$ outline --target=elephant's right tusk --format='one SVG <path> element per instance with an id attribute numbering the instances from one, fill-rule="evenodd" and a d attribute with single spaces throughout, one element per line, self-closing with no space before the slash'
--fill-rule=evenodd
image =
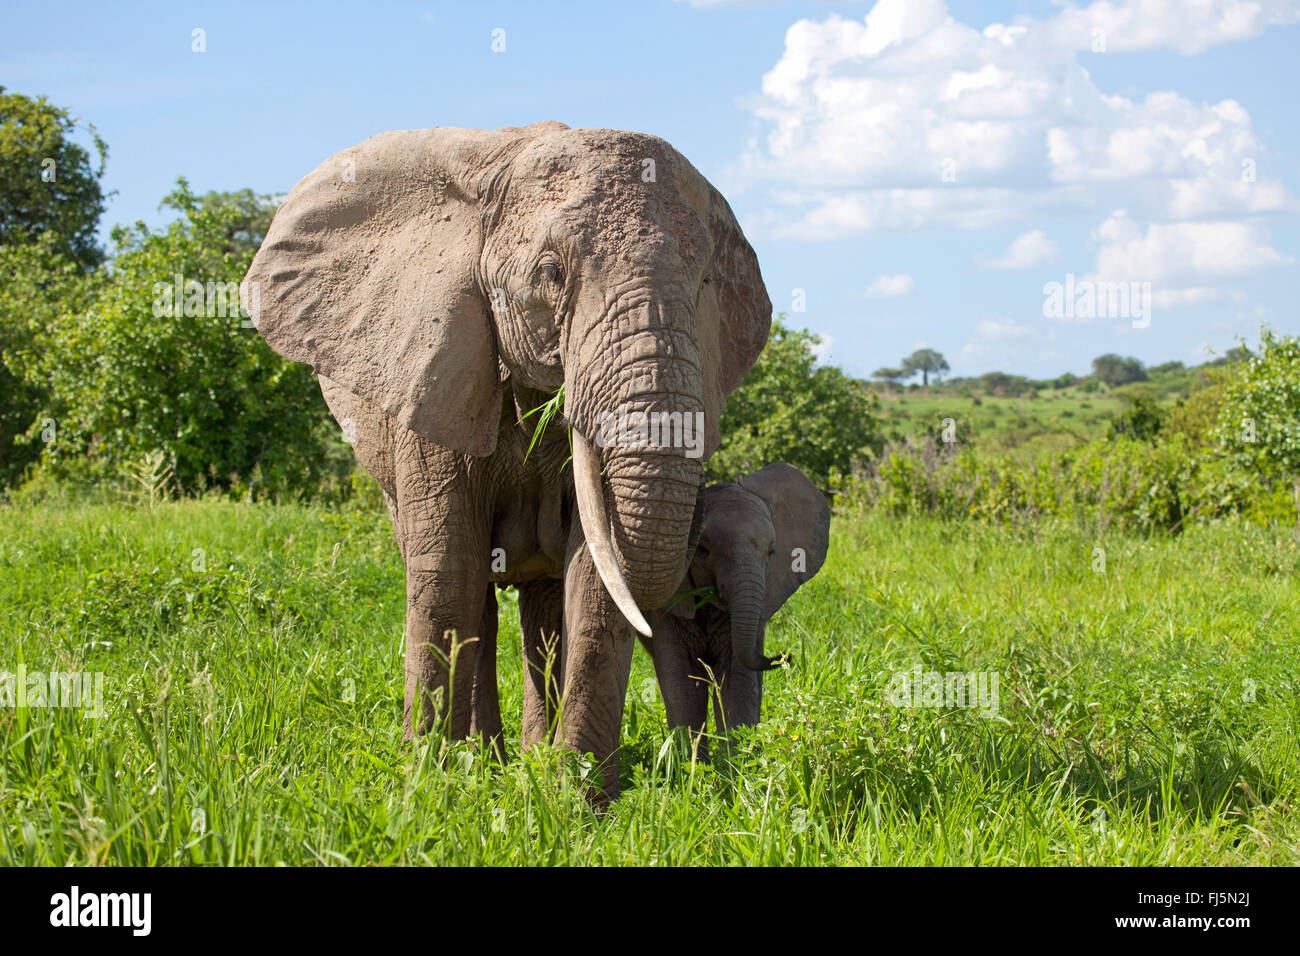
<path id="1" fill-rule="evenodd" d="M 647 637 L 652 637 L 651 629 L 638 607 L 615 557 L 610 526 L 606 510 L 600 472 L 600 457 L 587 438 L 575 428 L 572 432 L 574 476 L 579 517 L 597 571 L 608 592 L 624 616 L 639 633 Z"/>

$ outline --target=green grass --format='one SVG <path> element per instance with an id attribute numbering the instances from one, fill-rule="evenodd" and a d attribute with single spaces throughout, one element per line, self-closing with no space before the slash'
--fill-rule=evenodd
<path id="1" fill-rule="evenodd" d="M 384 516 L 363 512 L 194 500 L 148 508 L 76 504 L 0 507 L 0 669 L 103 671 L 107 717 L 92 721 L 69 709 L 0 709 L 0 862 L 12 864 L 353 863 L 1293 864 L 1300 862 L 1297 620 L 1300 549 L 1286 532 L 1227 523 L 1194 528 L 1172 539 L 1090 538 L 1065 525 L 1034 528 L 838 516 L 828 565 L 772 623 L 766 652 L 793 651 L 793 667 L 767 677 L 764 722 L 727 767 L 692 764 L 667 732 L 647 656 L 637 648 L 625 717 L 624 797 L 603 817 L 585 806 L 582 761 L 545 750 L 495 766 L 470 742 L 401 742 L 402 571 Z M 998 719 L 942 708 L 897 709 L 885 699 L 892 674 L 920 665 L 929 670 L 997 671 L 1001 681 Z M 515 605 L 502 595 L 502 704 L 512 742 L 517 741 L 522 681 Z M 1105 549 L 1105 573 L 1094 572 L 1096 546 Z"/>
<path id="2" fill-rule="evenodd" d="M 1036 398 L 984 394 L 966 395 L 949 386 L 932 386 L 927 389 L 881 393 L 881 419 L 885 433 L 890 436 L 938 436 L 947 417 L 955 420 L 961 441 L 972 441 L 977 452 L 1014 452 L 1030 457 L 1079 445 L 1103 435 L 1112 419 L 1126 406 L 1124 400 L 1106 391 L 1085 392 L 1077 387 L 1038 390 Z"/>

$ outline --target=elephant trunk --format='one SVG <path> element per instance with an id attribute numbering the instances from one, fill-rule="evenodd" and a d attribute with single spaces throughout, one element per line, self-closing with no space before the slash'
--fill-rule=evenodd
<path id="1" fill-rule="evenodd" d="M 784 659 L 766 657 L 763 653 L 763 627 L 761 619 L 765 596 L 765 583 L 760 573 L 755 572 L 732 584 L 728 594 L 720 595 L 724 603 L 728 606 L 731 624 L 732 657 L 744 668 L 755 671 L 767 671 L 775 668 Z"/>
<path id="2" fill-rule="evenodd" d="M 594 367 L 571 362 L 566 377 L 566 414 L 574 429 L 574 471 L 580 519 L 603 583 L 635 628 L 649 634 L 638 609 L 650 610 L 667 604 L 684 578 L 701 476 L 705 437 L 699 357 L 693 335 L 694 309 L 680 300 L 655 299 L 642 290 L 626 291 L 595 328 L 602 341 L 594 351 L 602 365 Z M 593 343 L 574 341 L 574 346 L 585 351 Z"/>
<path id="3" fill-rule="evenodd" d="M 653 609 L 668 604 L 685 576 L 689 556 L 688 551 L 702 469 L 698 462 L 671 455 L 614 454 L 607 458 L 606 477 L 614 502 L 613 535 L 621 563 L 628 575 L 632 592 L 640 608 Z"/>

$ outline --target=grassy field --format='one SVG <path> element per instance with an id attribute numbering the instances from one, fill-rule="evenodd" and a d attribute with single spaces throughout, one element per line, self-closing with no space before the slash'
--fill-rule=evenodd
<path id="1" fill-rule="evenodd" d="M 1082 444 L 1104 434 L 1111 420 L 1126 406 L 1123 399 L 1106 391 L 1084 392 L 1077 388 L 1038 391 L 1034 397 L 981 394 L 964 395 L 949 387 L 933 387 L 926 389 L 892 391 L 881 394 L 881 421 L 886 435 L 895 439 L 908 435 L 939 435 L 945 419 L 953 419 L 960 440 L 972 442 L 977 451 L 1015 452 L 1031 456 Z"/>
<path id="2" fill-rule="evenodd" d="M 1300 864 L 1297 611 L 1300 550 L 1287 532 L 1228 524 L 1194 528 L 1176 538 L 1095 540 L 1067 526 L 1017 527 L 837 516 L 827 568 L 795 597 L 769 629 L 767 651 L 792 650 L 794 666 L 768 677 L 763 724 L 727 765 L 693 765 L 666 730 L 648 659 L 638 647 L 624 723 L 624 797 L 603 817 L 584 804 L 582 760 L 546 751 L 494 765 L 471 743 L 400 740 L 403 575 L 385 518 L 366 512 L 193 500 L 150 507 L 69 504 L 0 507 L 0 669 L 102 671 L 106 716 L 92 720 L 73 709 L 0 708 L 0 864 L 290 863 L 1159 864 Z M 889 698 L 895 673 L 920 669 L 998 675 L 996 717 L 954 706 L 897 707 Z M 502 599 L 502 691 L 508 731 L 517 742 L 521 692 L 517 615 L 508 593 Z"/>

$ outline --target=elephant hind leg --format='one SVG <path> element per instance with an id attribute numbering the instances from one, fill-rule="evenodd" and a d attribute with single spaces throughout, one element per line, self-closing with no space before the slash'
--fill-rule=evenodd
<path id="1" fill-rule="evenodd" d="M 563 631 L 564 588 L 562 580 L 542 579 L 519 587 L 519 608 L 524 670 L 524 702 L 522 728 L 522 746 L 526 750 L 536 743 L 550 739 L 555 727 L 559 696 L 561 663 L 560 652 L 560 638 Z"/>
<path id="2" fill-rule="evenodd" d="M 485 596 L 477 652 L 473 694 L 473 711 L 471 721 L 471 732 L 481 735 L 485 750 L 491 751 L 499 760 L 504 761 L 506 756 L 504 746 L 497 674 L 497 646 L 498 608 L 494 585 L 489 584 Z"/>

